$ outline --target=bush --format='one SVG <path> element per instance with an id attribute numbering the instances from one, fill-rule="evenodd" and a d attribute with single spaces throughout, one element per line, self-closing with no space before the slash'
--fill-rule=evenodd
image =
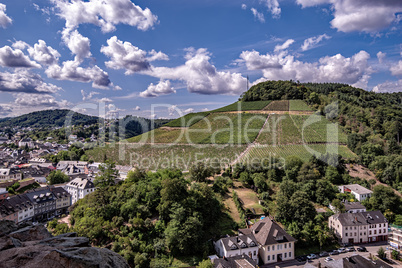
<path id="1" fill-rule="evenodd" d="M 370 179 L 369 182 L 372 186 L 373 185 L 376 183 L 376 180 L 374 179 Z"/>
<path id="2" fill-rule="evenodd" d="M 399 252 L 395 250 L 392 250 L 391 254 L 391 258 L 397 260 L 399 260 Z"/>
<path id="3" fill-rule="evenodd" d="M 386 255 L 385 251 L 384 251 L 383 247 L 380 247 L 377 252 L 379 258 L 381 259 L 385 259 Z"/>

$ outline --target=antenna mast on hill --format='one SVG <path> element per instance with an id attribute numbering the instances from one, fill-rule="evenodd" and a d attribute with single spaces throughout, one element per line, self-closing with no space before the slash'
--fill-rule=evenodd
<path id="1" fill-rule="evenodd" d="M 248 91 L 249 87 L 249 78 L 247 74 L 247 86 L 246 91 Z"/>

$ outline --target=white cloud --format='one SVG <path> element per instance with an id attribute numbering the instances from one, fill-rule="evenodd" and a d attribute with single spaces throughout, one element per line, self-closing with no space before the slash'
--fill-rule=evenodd
<path id="1" fill-rule="evenodd" d="M 276 45 L 274 49 L 274 52 L 277 52 L 283 50 L 285 50 L 296 41 L 292 39 L 289 39 L 287 40 L 281 45 Z"/>
<path id="2" fill-rule="evenodd" d="M 129 0 L 94 0 L 84 1 L 76 0 L 72 1 L 66 0 L 52 0 L 52 1 L 59 11 L 58 15 L 66 20 L 66 28 L 71 29 L 77 28 L 81 24 L 88 23 L 100 26 L 103 32 L 110 32 L 116 30 L 115 25 L 120 24 L 125 24 L 136 27 L 140 30 L 148 30 L 158 23 L 157 17 L 147 8 L 143 9 L 133 3 Z"/>
<path id="3" fill-rule="evenodd" d="M 397 64 L 390 67 L 390 72 L 391 70 L 392 75 L 397 76 L 398 76 L 402 75 L 402 60 L 400 60 Z"/>
<path id="4" fill-rule="evenodd" d="M 99 92 L 93 91 L 92 91 L 88 94 L 86 94 L 84 90 L 81 90 L 82 97 L 83 97 L 82 99 L 83 101 L 90 100 L 94 97 L 93 96 L 100 94 Z"/>
<path id="5" fill-rule="evenodd" d="M 104 98 L 99 99 L 98 102 L 107 103 L 109 103 L 114 102 L 109 98 L 104 97 Z M 114 109 L 115 105 L 114 107 L 114 104 L 109 104 L 108 107 L 110 109 Z"/>
<path id="6" fill-rule="evenodd" d="M 127 71 L 125 73 L 126 75 L 145 70 L 150 68 L 150 64 L 146 57 L 147 52 L 142 50 L 137 47 L 133 46 L 130 42 L 123 42 L 119 40 L 114 36 L 107 40 L 108 46 L 102 46 L 101 52 L 112 59 L 109 61 L 105 62 L 105 64 L 108 68 L 117 69 L 124 69 Z"/>
<path id="7" fill-rule="evenodd" d="M 33 46 L 35 47 L 30 47 L 29 46 L 28 51 L 31 57 L 38 62 L 45 65 L 49 65 L 56 64 L 61 55 L 60 55 L 58 51 L 54 49 L 50 46 L 47 46 L 45 41 L 41 40 L 38 40 L 38 43 Z"/>
<path id="8" fill-rule="evenodd" d="M 152 119 L 157 119 L 157 115 L 155 114 L 151 114 L 150 117 Z"/>
<path id="9" fill-rule="evenodd" d="M 209 111 L 209 108 L 203 108 L 202 111 L 205 111 L 203 112 Z"/>
<path id="10" fill-rule="evenodd" d="M 77 30 L 71 31 L 68 30 L 68 29 L 64 29 L 62 33 L 62 38 L 64 42 L 74 55 L 76 55 L 76 60 L 78 61 L 82 61 L 82 60 L 91 56 L 90 47 L 90 42 L 89 38 L 82 36 Z"/>
<path id="11" fill-rule="evenodd" d="M 243 3 L 241 6 L 242 9 L 245 10 L 247 9 L 247 5 Z"/>
<path id="12" fill-rule="evenodd" d="M 281 14 L 281 9 L 279 5 L 278 0 L 260 0 L 260 2 L 263 2 L 266 6 L 267 7 L 269 12 L 271 13 L 273 18 L 279 18 Z"/>
<path id="13" fill-rule="evenodd" d="M 301 47 L 302 51 L 306 51 L 316 47 L 322 40 L 327 39 L 327 40 L 331 38 L 331 37 L 326 34 L 323 34 L 318 36 L 312 37 L 305 39 L 303 44 Z"/>
<path id="14" fill-rule="evenodd" d="M 149 97 L 157 97 L 161 95 L 171 94 L 172 93 L 176 93 L 175 89 L 171 86 L 171 82 L 168 80 L 165 81 L 161 80 L 158 84 L 154 85 L 153 83 L 150 84 L 147 89 L 139 94 L 140 97 L 148 98 Z"/>
<path id="15" fill-rule="evenodd" d="M 108 46 L 102 46 L 101 52 L 107 56 L 112 60 L 105 62 L 105 64 L 108 68 L 117 69 L 122 69 L 126 70 L 124 74 L 128 75 L 145 70 L 149 69 L 151 66 L 149 62 L 159 60 L 169 60 L 168 56 L 160 51 L 159 52 L 152 50 L 149 52 L 144 51 L 133 45 L 129 42 L 124 42 L 120 40 L 115 36 L 114 36 L 107 40 Z"/>
<path id="16" fill-rule="evenodd" d="M 160 51 L 158 52 L 153 49 L 147 54 L 152 55 L 146 59 L 151 62 L 151 61 L 162 60 L 166 61 L 169 60 L 169 57 L 165 54 Z"/>
<path id="17" fill-rule="evenodd" d="M 337 29 L 338 31 L 347 32 L 359 31 L 372 33 L 381 30 L 389 26 L 393 23 L 399 23 L 399 17 L 395 14 L 402 12 L 402 1 L 398 0 L 379 1 L 375 0 L 297 0 L 297 3 L 301 5 L 304 8 L 324 4 L 330 4 L 333 11 L 334 18 L 331 22 L 332 27 Z"/>
<path id="18" fill-rule="evenodd" d="M 5 28 L 12 23 L 12 19 L 6 15 L 6 5 L 0 3 L 0 27 Z"/>
<path id="19" fill-rule="evenodd" d="M 378 93 L 387 93 L 402 92 L 402 80 L 398 80 L 400 81 L 395 81 L 391 82 L 389 81 L 379 84 L 378 85 L 374 87 L 372 91 Z"/>
<path id="20" fill-rule="evenodd" d="M 194 109 L 193 108 L 189 108 L 185 110 L 184 111 L 185 114 L 192 113 L 194 112 Z"/>
<path id="21" fill-rule="evenodd" d="M 15 103 L 20 106 L 26 106 L 30 107 L 35 106 L 47 107 L 62 108 L 68 107 L 70 104 L 69 102 L 65 100 L 59 101 L 56 100 L 54 96 L 47 94 L 35 94 L 19 93 L 14 95 L 16 96 Z"/>
<path id="22" fill-rule="evenodd" d="M 19 49 L 15 49 L 15 50 L 8 46 L 3 46 L 5 47 L 0 48 L 0 65 L 6 67 L 12 67 L 33 68 L 42 68 L 39 64 L 35 62 L 30 60 L 28 56 L 27 56 Z"/>
<path id="23" fill-rule="evenodd" d="M 133 108 L 133 110 L 138 111 L 142 110 L 141 109 L 140 106 L 135 106 L 137 107 Z"/>
<path id="24" fill-rule="evenodd" d="M 61 88 L 55 85 L 43 82 L 43 79 L 37 74 L 24 70 L 19 70 L 13 73 L 6 72 L 0 73 L 0 91 L 7 92 L 14 92 L 37 93 L 54 93 L 61 90 Z"/>
<path id="25" fill-rule="evenodd" d="M 215 66 L 210 63 L 210 54 L 207 50 L 203 48 L 196 50 L 192 48 L 188 48 L 185 57 L 186 61 L 184 65 L 171 68 L 165 67 L 153 67 L 148 70 L 142 72 L 142 73 L 159 78 L 163 80 L 167 79 L 184 81 L 189 92 L 204 94 L 223 94 L 236 95 L 241 93 L 244 91 L 246 84 L 246 79 L 239 73 L 234 73 L 221 71 L 217 71 Z"/>
<path id="26" fill-rule="evenodd" d="M 30 47 L 26 42 L 19 40 L 20 41 L 15 41 L 12 45 L 12 47 L 18 49 L 23 50 L 28 47 Z"/>
<path id="27" fill-rule="evenodd" d="M 264 23 L 265 23 L 265 21 L 264 14 L 259 12 L 258 11 L 257 9 L 253 8 L 251 8 L 251 10 L 254 16 L 254 18 L 258 20 L 259 22 Z"/>
<path id="28" fill-rule="evenodd" d="M 381 64 L 383 63 L 386 56 L 386 53 L 384 53 L 380 51 L 377 53 L 377 57 L 380 64 Z"/>
<path id="29" fill-rule="evenodd" d="M 373 70 L 368 64 L 370 56 L 367 52 L 361 51 L 348 58 L 339 54 L 332 56 L 326 56 L 319 59 L 318 62 L 303 62 L 295 59 L 295 57 L 284 52 L 277 54 L 271 54 L 261 55 L 255 51 L 243 51 L 240 56 L 241 60 L 245 63 L 248 69 L 255 70 L 260 69 L 263 74 L 263 79 L 272 80 L 287 80 L 291 79 L 306 82 L 339 82 L 346 83 L 365 88 Z"/>
<path id="30" fill-rule="evenodd" d="M 92 82 L 92 86 L 96 88 L 106 89 L 113 85 L 112 84 L 107 73 L 100 68 L 96 65 L 92 67 L 83 68 L 79 66 L 80 62 L 76 60 L 72 61 L 64 61 L 62 67 L 56 64 L 49 66 L 45 72 L 48 77 L 59 80 L 66 80 L 84 82 Z"/>

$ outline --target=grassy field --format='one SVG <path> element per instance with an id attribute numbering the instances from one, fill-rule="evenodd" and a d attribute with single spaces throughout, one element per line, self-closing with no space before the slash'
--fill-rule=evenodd
<path id="1" fill-rule="evenodd" d="M 289 111 L 289 101 L 287 100 L 282 100 L 278 101 L 273 101 L 268 104 L 263 110 L 270 111 Z"/>
<path id="2" fill-rule="evenodd" d="M 238 188 L 240 189 L 235 189 L 235 191 L 240 199 L 243 203 L 243 207 L 249 209 L 253 208 L 255 210 L 256 214 L 262 214 L 264 213 L 263 208 L 259 203 L 259 200 L 256 193 L 252 190 L 248 188 Z"/>
<path id="3" fill-rule="evenodd" d="M 207 116 L 210 112 L 200 112 L 198 113 L 192 113 L 184 115 L 184 116 L 171 121 L 168 123 L 163 126 L 174 127 L 189 127 L 193 125 Z"/>
<path id="4" fill-rule="evenodd" d="M 306 101 L 300 100 L 290 100 L 289 103 L 289 110 L 292 111 L 312 111 L 312 109 L 304 102 Z"/>
<path id="5" fill-rule="evenodd" d="M 217 113 L 213 113 L 200 120 L 189 128 L 177 129 L 172 129 L 160 128 L 129 139 L 128 142 L 155 143 L 168 143 L 191 144 L 245 144 L 253 142 L 268 116 L 266 114 L 256 115 L 258 114 L 229 113 L 225 114 Z"/>
<path id="6" fill-rule="evenodd" d="M 291 145 L 269 146 L 256 146 L 250 149 L 242 158 L 240 162 L 247 164 L 248 163 L 252 163 L 255 161 L 260 161 L 263 159 L 269 159 L 272 157 L 278 157 L 286 159 L 288 157 L 292 155 L 298 156 L 302 161 L 308 161 L 313 154 L 318 157 L 322 154 L 329 153 L 337 153 L 345 158 L 353 158 L 357 156 L 345 146 L 334 144 L 328 144 L 328 146 L 324 144 L 308 144 L 306 145 Z"/>
<path id="7" fill-rule="evenodd" d="M 213 112 L 221 112 L 240 111 L 259 110 L 261 110 L 268 105 L 271 101 L 257 101 L 243 102 L 239 101 L 229 105 L 212 111 Z"/>
<path id="8" fill-rule="evenodd" d="M 90 159 L 96 162 L 102 162 L 106 158 L 114 161 L 120 165 L 130 165 L 134 167 L 140 167 L 149 170 L 154 170 L 173 167 L 177 167 L 183 170 L 188 170 L 196 161 L 203 161 L 207 164 L 212 164 L 219 162 L 222 168 L 228 165 L 234 160 L 245 150 L 246 146 L 243 145 L 239 146 L 235 145 L 217 146 L 209 145 L 205 146 L 201 145 L 197 146 L 187 145 L 162 145 L 140 144 L 122 144 L 110 145 L 106 147 L 101 147 L 95 148 L 86 152 Z"/>

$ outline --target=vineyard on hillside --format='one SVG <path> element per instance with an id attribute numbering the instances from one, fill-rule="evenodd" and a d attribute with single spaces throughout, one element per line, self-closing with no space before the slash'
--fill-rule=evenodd
<path id="1" fill-rule="evenodd" d="M 166 168 L 176 167 L 187 171 L 196 161 L 203 161 L 207 164 L 212 165 L 216 165 L 220 164 L 223 169 L 228 166 L 246 149 L 246 145 L 199 145 L 195 146 L 191 145 L 160 145 L 138 144 L 126 143 L 128 144 L 116 144 L 101 148 L 99 147 L 87 152 L 89 159 L 99 163 L 105 159 L 111 159 L 120 165 L 130 165 L 148 170 L 154 170 Z"/>
<path id="2" fill-rule="evenodd" d="M 212 113 L 188 128 L 178 129 L 172 129 L 160 128 L 143 134 L 139 136 L 128 139 L 128 142 L 155 143 L 168 143 L 191 144 L 246 144 L 254 141 L 263 125 L 268 115 L 264 114 L 258 115 L 259 114 L 228 113 L 224 114 L 218 113 Z"/>
<path id="3" fill-rule="evenodd" d="M 261 110 L 268 105 L 272 101 L 251 101 L 245 102 L 239 101 L 224 107 L 211 111 L 212 112 L 222 112 L 241 111 L 260 110 Z"/>
<path id="4" fill-rule="evenodd" d="M 163 126 L 174 127 L 189 127 L 201 120 L 208 115 L 209 115 L 210 112 L 201 112 L 197 113 L 192 113 L 184 115 L 184 116 L 171 121 L 168 123 Z"/>
<path id="5" fill-rule="evenodd" d="M 334 154 L 336 153 L 340 155 L 344 158 L 354 158 L 357 156 L 345 146 L 341 146 L 336 144 L 309 144 L 307 145 L 291 145 L 269 146 L 257 146 L 253 147 L 244 155 L 240 161 L 245 164 L 249 164 L 254 162 L 261 161 L 264 159 L 269 159 L 273 157 L 276 157 L 285 159 L 290 156 L 294 155 L 298 157 L 303 161 L 308 161 L 312 155 L 319 157 L 326 153 Z"/>
<path id="6" fill-rule="evenodd" d="M 305 101 L 301 100 L 290 100 L 289 103 L 289 110 L 292 111 L 312 111 L 312 109 L 307 105 Z"/>
<path id="7" fill-rule="evenodd" d="M 269 111 L 289 111 L 289 100 L 281 100 L 277 101 L 273 101 L 267 106 L 262 110 Z"/>

